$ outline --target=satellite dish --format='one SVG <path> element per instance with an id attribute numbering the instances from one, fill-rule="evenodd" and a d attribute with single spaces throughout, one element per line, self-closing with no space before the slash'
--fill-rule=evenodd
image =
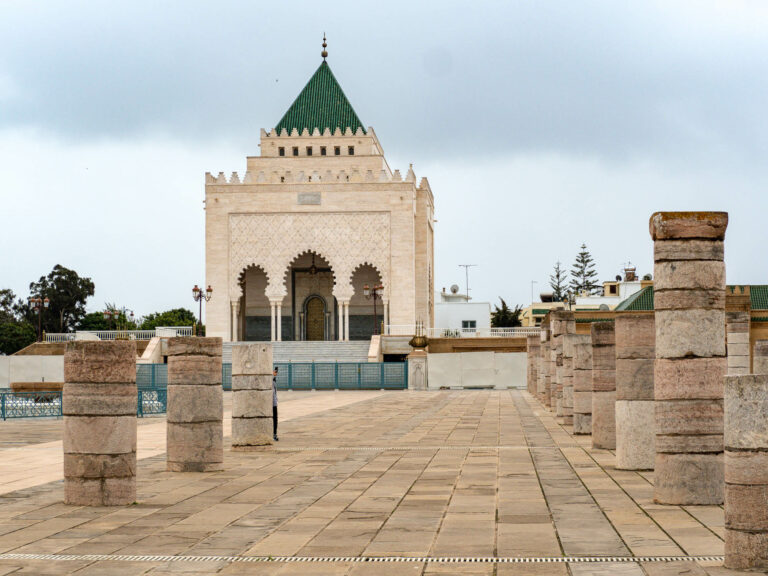
<path id="1" fill-rule="evenodd" d="M 605 311 L 610 310 L 609 306 L 606 304 L 602 304 L 599 306 L 599 310 Z"/>
<path id="2" fill-rule="evenodd" d="M 451 293 L 453 294 L 457 294 L 459 291 L 459 286 L 455 284 L 453 284 L 450 288 Z"/>
<path id="3" fill-rule="evenodd" d="M 616 275 L 615 278 L 616 281 L 619 282 L 622 280 L 622 276 L 620 275 Z"/>

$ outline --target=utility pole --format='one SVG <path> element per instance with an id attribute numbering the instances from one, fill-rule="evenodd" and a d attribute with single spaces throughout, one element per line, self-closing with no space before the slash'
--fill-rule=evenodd
<path id="1" fill-rule="evenodd" d="M 462 264 L 458 266 L 460 267 L 464 267 L 465 269 L 466 285 L 466 291 L 467 301 L 471 300 L 470 299 L 469 293 L 468 272 L 470 267 L 475 267 L 478 265 L 474 264 Z"/>

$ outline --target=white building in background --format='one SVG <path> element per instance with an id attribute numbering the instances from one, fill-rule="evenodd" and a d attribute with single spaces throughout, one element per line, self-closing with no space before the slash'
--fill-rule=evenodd
<path id="1" fill-rule="evenodd" d="M 441 292 L 436 294 L 434 307 L 435 313 L 435 320 L 434 325 L 437 332 L 441 334 L 444 332 L 451 333 L 473 331 L 490 331 L 491 307 L 489 302 L 474 302 L 465 294 L 461 294 L 457 285 L 452 285 L 450 292 L 446 292 L 445 287 Z"/>

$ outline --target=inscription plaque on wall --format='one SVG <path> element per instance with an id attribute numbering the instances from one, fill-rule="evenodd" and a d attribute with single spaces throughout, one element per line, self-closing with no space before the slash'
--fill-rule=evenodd
<path id="1" fill-rule="evenodd" d="M 298 193 L 298 205 L 321 205 L 321 193 Z"/>

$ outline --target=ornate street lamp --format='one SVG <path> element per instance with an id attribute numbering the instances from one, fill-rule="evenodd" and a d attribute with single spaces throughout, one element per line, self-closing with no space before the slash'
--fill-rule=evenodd
<path id="1" fill-rule="evenodd" d="M 366 299 L 373 299 L 374 309 L 374 329 L 373 334 L 378 335 L 377 309 L 377 305 L 376 304 L 377 300 L 382 298 L 380 292 L 383 291 L 383 284 L 374 285 L 372 288 L 366 283 L 363 288 L 363 293 Z"/>
<path id="2" fill-rule="evenodd" d="M 50 301 L 47 297 L 43 299 L 39 298 L 31 297 L 28 300 L 31 309 L 37 313 L 38 317 L 38 342 L 42 342 L 42 330 L 41 326 L 42 322 L 42 314 L 44 310 L 49 309 Z"/>
<path id="3" fill-rule="evenodd" d="M 572 306 L 575 301 L 575 295 L 570 291 L 569 290 L 563 298 L 563 302 L 569 311 L 572 309 Z"/>
<path id="4" fill-rule="evenodd" d="M 192 288 L 194 302 L 195 301 L 199 303 L 199 311 L 197 335 L 202 336 L 201 329 L 202 319 L 202 305 L 203 299 L 206 303 L 211 299 L 213 290 L 210 284 L 205 291 L 204 291 L 196 285 Z"/>

